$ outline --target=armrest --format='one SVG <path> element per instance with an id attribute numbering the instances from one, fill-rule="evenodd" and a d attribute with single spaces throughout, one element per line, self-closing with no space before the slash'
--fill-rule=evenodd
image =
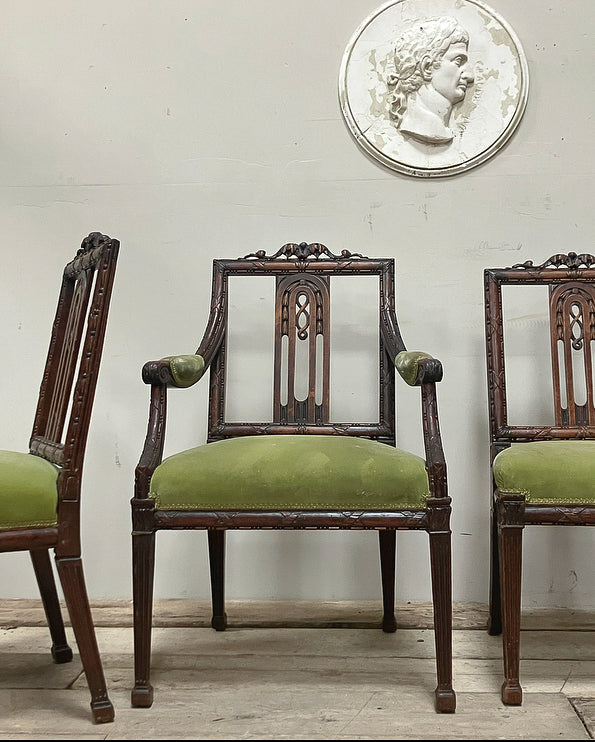
<path id="1" fill-rule="evenodd" d="M 144 382 L 151 385 L 151 397 L 148 426 L 142 453 L 135 471 L 135 497 L 136 501 L 147 500 L 152 473 L 162 460 L 164 447 L 168 385 L 183 388 L 190 387 L 204 375 L 206 365 L 203 356 L 196 354 L 165 357 L 157 361 L 150 361 L 143 366 L 142 377 Z"/>
<path id="2" fill-rule="evenodd" d="M 443 376 L 443 371 L 441 362 L 428 354 L 420 351 L 409 351 L 403 350 L 396 355 L 395 360 L 395 365 L 396 369 L 405 382 L 412 386 L 418 386 L 424 383 L 439 382 Z"/>
<path id="3" fill-rule="evenodd" d="M 203 356 L 196 354 L 189 354 L 165 357 L 157 361 L 150 361 L 143 366 L 142 373 L 143 381 L 148 384 L 171 385 L 180 388 L 192 387 L 205 373 L 205 362 Z"/>

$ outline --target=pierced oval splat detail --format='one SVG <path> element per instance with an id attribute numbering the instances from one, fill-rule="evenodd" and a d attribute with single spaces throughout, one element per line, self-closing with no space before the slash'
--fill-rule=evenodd
<path id="1" fill-rule="evenodd" d="M 308 295 L 305 293 L 298 293 L 296 300 L 296 306 L 297 310 L 296 315 L 296 325 L 298 338 L 301 340 L 307 339 L 308 335 L 308 330 L 310 322 L 310 316 L 308 310 L 310 303 Z"/>
<path id="2" fill-rule="evenodd" d="M 552 329 L 552 358 L 556 424 L 564 426 L 591 425 L 595 422 L 594 392 L 595 382 L 593 371 L 592 344 L 595 340 L 595 290 L 592 285 L 567 283 L 550 287 L 550 318 Z"/>
<path id="3" fill-rule="evenodd" d="M 330 291 L 327 277 L 299 273 L 291 276 L 277 277 L 275 301 L 277 317 L 281 320 L 276 323 L 275 353 L 279 362 L 275 364 L 273 412 L 275 422 L 286 424 L 317 424 L 328 423 L 329 413 L 328 391 L 329 387 L 329 309 Z M 316 317 L 316 328 L 311 327 L 311 318 Z"/>

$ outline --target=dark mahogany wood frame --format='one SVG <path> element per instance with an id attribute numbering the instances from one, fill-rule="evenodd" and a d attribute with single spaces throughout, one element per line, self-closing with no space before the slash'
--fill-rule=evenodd
<path id="1" fill-rule="evenodd" d="M 90 420 L 98 375 L 120 242 L 99 233 L 91 233 L 83 242 L 75 257 L 64 269 L 58 303 L 30 441 L 30 454 L 43 458 L 60 467 L 58 478 L 58 513 L 56 526 L 13 529 L 0 529 L 0 552 L 29 551 L 33 565 L 52 640 L 52 656 L 57 663 L 71 661 L 73 654 L 67 642 L 49 551 L 54 550 L 56 564 L 72 626 L 91 695 L 91 708 L 95 722 L 111 722 L 114 718 L 114 710 L 108 695 L 87 594 L 81 555 L 80 532 L 80 502 L 82 473 Z"/>
<path id="2" fill-rule="evenodd" d="M 591 343 L 595 342 L 595 256 L 572 253 L 553 256 L 537 267 L 530 261 L 503 269 L 488 269 L 484 270 L 487 377 L 491 447 L 491 463 L 499 452 L 512 445 L 531 441 L 585 439 L 595 439 L 595 416 Z M 524 495 L 499 494 L 492 477 L 490 600 L 488 630 L 491 635 L 503 635 L 504 680 L 501 698 L 506 705 L 522 704 L 522 691 L 519 678 L 520 650 L 522 559 L 522 538 L 524 525 L 595 525 L 595 507 L 583 505 L 551 506 L 526 503 Z M 502 285 L 543 285 L 548 287 L 554 412 L 554 424 L 550 426 L 512 425 L 508 424 Z M 575 390 L 578 381 L 573 375 L 572 353 L 581 353 L 585 370 L 581 384 L 587 395 L 586 403 L 576 404 Z"/>
<path id="3" fill-rule="evenodd" d="M 395 356 L 405 348 L 399 331 L 394 306 L 394 260 L 374 259 L 344 251 L 338 256 L 319 243 L 287 243 L 272 257 L 261 251 L 236 260 L 214 260 L 211 310 L 203 338 L 196 352 L 210 368 L 208 443 L 235 436 L 285 434 L 361 436 L 395 446 Z M 451 607 L 451 564 L 450 499 L 447 494 L 446 469 L 438 421 L 436 382 L 442 378 L 442 366 L 435 358 L 421 359 L 416 384 L 421 387 L 421 412 L 426 460 L 431 495 L 425 509 L 389 512 L 255 511 L 194 512 L 156 509 L 148 490 L 153 472 L 162 459 L 166 424 L 167 387 L 175 384 L 168 360 L 148 362 L 143 368 L 143 380 L 151 386 L 149 422 L 144 448 L 136 472 L 135 495 L 132 500 L 135 675 L 132 705 L 149 707 L 154 700 L 150 678 L 151 632 L 156 530 L 165 529 L 207 529 L 209 546 L 214 629 L 225 630 L 227 620 L 224 608 L 224 538 L 226 529 L 375 529 L 379 534 L 384 613 L 381 627 L 388 632 L 395 630 L 395 541 L 397 529 L 426 530 L 429 534 L 434 612 L 437 669 L 436 710 L 454 712 L 456 700 L 452 686 Z M 330 285 L 334 276 L 377 276 L 379 280 L 380 353 L 379 358 L 379 422 L 362 424 L 329 421 L 328 356 L 330 350 L 328 333 Z M 231 423 L 224 420 L 228 277 L 261 275 L 276 278 L 275 368 L 272 423 Z M 290 372 L 287 381 L 281 379 L 282 352 L 290 359 L 286 365 L 293 369 L 294 339 L 298 334 L 310 344 L 309 384 L 307 398 L 299 401 L 293 398 L 294 381 Z M 317 365 L 322 374 L 322 392 L 316 393 L 316 362 L 312 359 L 317 347 L 313 335 L 322 336 L 324 360 Z M 284 336 L 287 340 L 286 351 L 281 350 Z M 286 399 L 280 388 L 287 388 Z M 307 306 L 308 318 L 302 317 Z"/>

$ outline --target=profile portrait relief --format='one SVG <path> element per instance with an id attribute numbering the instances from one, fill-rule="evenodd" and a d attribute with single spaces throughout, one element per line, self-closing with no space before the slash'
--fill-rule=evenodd
<path id="1" fill-rule="evenodd" d="M 391 119 L 401 133 L 428 144 L 446 144 L 452 142 L 454 135 L 450 122 L 453 107 L 464 100 L 468 89 L 475 82 L 468 56 L 469 34 L 454 18 L 447 16 L 421 21 L 399 36 L 387 65 L 387 102 Z"/>
<path id="2" fill-rule="evenodd" d="M 359 146 L 382 164 L 405 174 L 424 177 L 456 174 L 482 163 L 501 149 L 519 124 L 525 109 L 528 93 L 528 66 L 520 43 L 506 22 L 480 0 L 392 0 L 379 8 L 363 22 L 353 35 L 344 53 L 339 76 L 339 99 L 343 116 L 349 131 Z"/>

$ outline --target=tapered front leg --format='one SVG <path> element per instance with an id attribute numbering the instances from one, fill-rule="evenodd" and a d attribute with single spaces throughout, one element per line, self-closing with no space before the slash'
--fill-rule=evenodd
<path id="1" fill-rule="evenodd" d="M 134 661 L 135 671 L 135 684 L 131 694 L 131 704 L 135 707 L 150 707 L 153 702 L 153 689 L 150 680 L 152 621 L 155 548 L 155 532 L 133 532 L 132 538 L 133 584 Z"/>
<path id="2" fill-rule="evenodd" d="M 224 631 L 227 626 L 227 617 L 225 611 L 224 582 L 225 576 L 225 530 L 208 529 L 209 558 L 212 596 L 212 619 L 211 623 L 212 627 L 218 631 Z"/>
<path id="3" fill-rule="evenodd" d="M 435 693 L 435 703 L 437 712 L 453 713 L 456 708 L 456 698 L 452 683 L 452 598 L 451 575 L 451 540 L 450 533 L 441 533 L 429 532 L 434 614 L 434 625 L 437 671 L 437 685 Z"/>
<path id="4" fill-rule="evenodd" d="M 456 697 L 452 682 L 452 575 L 450 518 L 451 510 L 449 497 L 429 499 L 429 524 L 428 528 L 432 585 L 437 677 L 437 686 L 435 692 L 435 706 L 437 712 L 452 713 L 456 708 Z"/>
<path id="5" fill-rule="evenodd" d="M 379 538 L 383 605 L 383 611 L 382 628 L 385 633 L 392 633 L 396 631 L 397 625 L 395 615 L 395 579 L 396 557 L 396 530 L 378 530 Z"/>
<path id="6" fill-rule="evenodd" d="M 31 558 L 52 641 L 51 653 L 55 663 L 62 663 L 71 662 L 73 655 L 72 650 L 68 644 L 57 592 L 54 575 L 48 550 L 43 549 L 29 551 Z"/>
<path id="7" fill-rule="evenodd" d="M 72 625 L 91 696 L 91 707 L 95 722 L 100 723 L 111 722 L 114 718 L 114 708 L 108 696 L 107 689 L 86 589 L 81 557 L 57 557 L 56 563 Z"/>
<path id="8" fill-rule="evenodd" d="M 522 585 L 522 544 L 524 509 L 524 498 L 520 496 L 508 496 L 501 498 L 499 512 L 500 582 L 501 586 L 504 681 L 501 692 L 502 702 L 507 705 L 522 705 L 522 691 L 519 674 L 520 666 L 521 589 Z"/>
<path id="9" fill-rule="evenodd" d="M 498 516 L 497 512 L 498 504 L 496 499 L 494 499 L 491 512 L 490 549 L 490 575 L 489 598 L 489 610 L 487 631 L 491 635 L 498 635 L 502 633 L 502 628 L 500 578 L 499 534 L 498 527 Z"/>

